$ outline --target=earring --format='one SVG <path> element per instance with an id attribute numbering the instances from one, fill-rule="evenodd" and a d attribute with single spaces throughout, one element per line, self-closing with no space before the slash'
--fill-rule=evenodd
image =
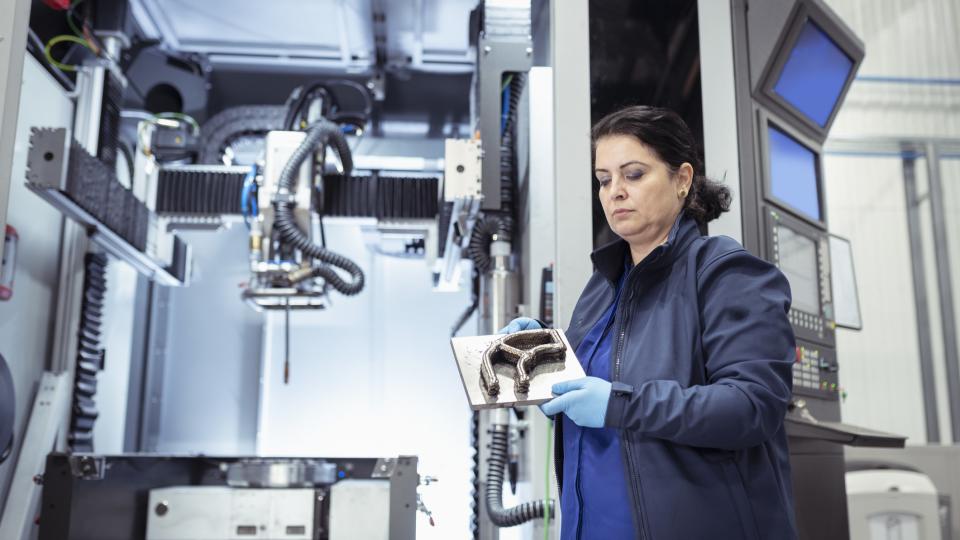
<path id="1" fill-rule="evenodd" d="M 679 199 L 685 199 L 688 193 L 688 189 L 684 188 L 679 191 L 678 196 Z"/>

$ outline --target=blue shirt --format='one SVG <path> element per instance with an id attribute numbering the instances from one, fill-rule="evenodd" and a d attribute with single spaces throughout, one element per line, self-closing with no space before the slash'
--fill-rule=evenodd
<path id="1" fill-rule="evenodd" d="M 618 431 L 607 428 L 581 428 L 564 415 L 562 428 L 565 459 L 561 497 L 561 540 L 605 538 L 613 540 L 633 538 L 634 530 Z M 610 381 L 615 314 L 622 288 L 630 266 L 625 263 L 625 269 L 619 281 L 616 297 L 608 309 L 587 334 L 575 351 L 587 375 Z"/>

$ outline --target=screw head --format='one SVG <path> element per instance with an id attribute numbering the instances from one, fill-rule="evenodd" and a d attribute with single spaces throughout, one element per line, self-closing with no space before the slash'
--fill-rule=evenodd
<path id="1" fill-rule="evenodd" d="M 169 505 L 167 501 L 160 501 L 156 506 L 154 510 L 157 516 L 164 516 L 168 513 L 169 509 Z"/>

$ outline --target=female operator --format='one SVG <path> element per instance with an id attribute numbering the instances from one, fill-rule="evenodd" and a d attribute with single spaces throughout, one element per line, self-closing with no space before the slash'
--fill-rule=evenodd
<path id="1" fill-rule="evenodd" d="M 692 133 L 679 116 L 669 110 L 636 106 L 617 111 L 600 120 L 592 129 L 594 172 L 605 217 L 618 240 L 593 252 L 594 272 L 577 302 L 567 336 L 588 377 L 554 385 L 555 398 L 540 407 L 549 416 L 564 413 L 557 421 L 556 466 L 561 495 L 562 539 L 796 539 L 784 418 L 791 393 L 791 367 L 796 348 L 787 315 L 791 300 L 788 282 L 776 267 L 752 255 L 731 238 L 702 236 L 699 229 L 728 209 L 730 194 L 726 187 L 705 178 Z M 511 322 L 502 332 L 539 328 L 538 321 L 522 317 Z"/>

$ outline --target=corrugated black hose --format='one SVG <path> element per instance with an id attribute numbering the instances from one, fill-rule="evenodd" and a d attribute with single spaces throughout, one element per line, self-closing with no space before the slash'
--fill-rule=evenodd
<path id="1" fill-rule="evenodd" d="M 542 518 L 549 514 L 551 520 L 555 515 L 555 501 L 551 499 L 547 500 L 531 501 L 506 509 L 502 505 L 502 495 L 504 479 L 504 471 L 507 460 L 507 450 L 508 442 L 507 425 L 494 425 L 492 429 L 486 488 L 486 495 L 487 513 L 493 523 L 499 527 L 509 527 L 516 526 L 529 521 Z"/>
<path id="2" fill-rule="evenodd" d="M 500 192 L 501 206 L 499 210 L 485 211 L 484 216 L 476 224 L 471 234 L 471 238 L 466 253 L 481 274 L 487 272 L 491 267 L 489 249 L 494 233 L 499 240 L 511 242 L 514 228 L 514 197 L 517 181 L 517 162 L 515 152 L 517 117 L 520 99 L 525 79 L 524 75 L 516 73 L 510 83 L 508 113 L 501 139 L 500 150 Z"/>
<path id="3" fill-rule="evenodd" d="M 355 295 L 364 288 L 364 274 L 357 264 L 343 256 L 335 253 L 313 243 L 294 221 L 293 212 L 295 204 L 292 198 L 295 181 L 302 164 L 317 148 L 323 149 L 330 143 L 339 155 L 343 168 L 343 176 L 348 178 L 353 168 L 351 151 L 338 125 L 326 120 L 321 120 L 308 127 L 305 139 L 295 151 L 281 173 L 278 185 L 278 194 L 274 201 L 275 215 L 274 227 L 280 234 L 281 241 L 298 249 L 306 256 L 317 260 L 322 264 L 313 269 L 313 275 L 324 278 L 334 289 L 345 295 Z M 347 282 L 332 267 L 340 268 L 350 274 L 352 280 Z"/>

